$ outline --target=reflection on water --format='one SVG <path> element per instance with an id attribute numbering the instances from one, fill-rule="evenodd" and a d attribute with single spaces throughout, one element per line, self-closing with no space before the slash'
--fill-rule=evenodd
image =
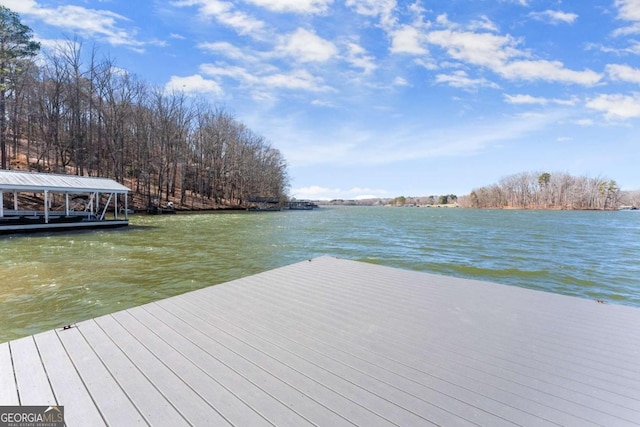
<path id="1" fill-rule="evenodd" d="M 236 213 L 163 216 L 132 216 L 129 229 L 0 237 L 0 342 L 215 284 L 322 255 L 329 255 L 404 268 L 485 280 L 578 296 L 640 306 L 640 214 L 635 212 L 582 212 L 490 211 L 446 209 L 340 207 L 315 210 L 268 213 Z"/>

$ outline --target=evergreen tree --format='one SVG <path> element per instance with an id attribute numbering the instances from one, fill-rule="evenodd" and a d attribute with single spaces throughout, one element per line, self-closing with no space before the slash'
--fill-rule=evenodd
<path id="1" fill-rule="evenodd" d="M 0 6 L 0 150 L 1 154 L 0 169 L 7 169 L 7 161 L 6 144 L 7 136 L 6 101 L 15 83 L 15 76 L 21 72 L 21 62 L 26 59 L 35 56 L 38 52 L 40 48 L 40 44 L 32 40 L 32 32 L 29 27 L 21 23 L 19 16 L 4 6 Z"/>

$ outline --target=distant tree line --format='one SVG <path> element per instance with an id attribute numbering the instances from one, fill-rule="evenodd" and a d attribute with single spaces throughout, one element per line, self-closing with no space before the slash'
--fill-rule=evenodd
<path id="1" fill-rule="evenodd" d="M 213 204 L 243 205 L 253 198 L 283 198 L 288 186 L 286 163 L 280 152 L 272 147 L 266 139 L 254 132 L 223 109 L 213 107 L 206 101 L 152 87 L 119 67 L 109 58 L 98 58 L 95 48 L 88 53 L 78 40 L 68 40 L 64 46 L 33 59 L 39 46 L 30 40 L 30 30 L 23 26 L 8 35 L 4 33 L 0 35 L 21 48 L 11 52 L 5 39 L 0 40 L 0 114 L 0 143 L 2 150 L 2 169 L 22 169 L 109 177 L 131 186 L 141 200 L 148 204 L 153 200 L 173 200 L 184 205 L 196 201 Z M 16 14 L 0 6 L 0 21 L 19 22 Z"/>
<path id="2" fill-rule="evenodd" d="M 496 184 L 475 189 L 469 195 L 464 198 L 462 205 L 466 207 L 479 208 L 554 209 L 598 210 L 615 209 L 620 205 L 622 194 L 615 180 L 602 177 L 595 177 L 573 176 L 566 173 L 525 172 L 504 177 Z"/>
<path id="3" fill-rule="evenodd" d="M 458 197 L 454 194 L 450 194 L 446 195 L 432 195 L 425 197 L 408 197 L 402 196 L 396 197 L 390 200 L 391 201 L 383 199 L 387 205 L 388 204 L 395 206 L 423 206 L 442 205 L 453 204 L 457 203 Z"/>

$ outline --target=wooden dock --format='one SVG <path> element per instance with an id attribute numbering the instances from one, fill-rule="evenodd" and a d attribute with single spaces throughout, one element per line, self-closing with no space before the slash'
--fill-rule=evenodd
<path id="1" fill-rule="evenodd" d="M 132 425 L 340 426 L 345 425 L 374 426 L 470 425 L 493 426 L 631 426 L 640 424 L 640 309 L 477 281 L 440 276 L 327 257 L 322 257 L 82 322 L 68 329 L 58 329 L 0 344 L 0 405 L 64 405 L 67 426 Z"/>

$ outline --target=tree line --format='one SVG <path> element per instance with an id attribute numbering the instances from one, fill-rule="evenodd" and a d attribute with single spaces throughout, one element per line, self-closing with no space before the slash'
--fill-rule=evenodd
<path id="1" fill-rule="evenodd" d="M 188 207 L 197 203 L 201 206 L 226 205 L 243 206 L 255 198 L 282 199 L 289 184 L 286 163 L 282 155 L 262 136 L 254 132 L 224 109 L 215 107 L 207 100 L 190 97 L 181 92 L 170 92 L 150 85 L 117 66 L 111 58 L 98 56 L 96 47 L 87 51 L 79 40 L 69 40 L 45 54 L 39 54 L 39 45 L 32 40 L 30 29 L 20 23 L 19 17 L 8 9 L 0 6 L 0 140 L 2 169 L 22 169 L 112 178 L 131 187 L 137 195 L 137 203 L 144 204 L 170 200 Z"/>
<path id="2" fill-rule="evenodd" d="M 444 195 L 432 195 L 424 197 L 408 197 L 402 196 L 396 197 L 385 203 L 395 206 L 425 206 L 444 205 L 453 204 L 457 203 L 458 197 L 454 194 L 446 194 Z"/>
<path id="3" fill-rule="evenodd" d="M 601 176 L 595 177 L 575 176 L 565 173 L 531 172 L 524 172 L 505 177 L 495 184 L 475 189 L 461 202 L 464 207 L 482 208 L 552 209 L 600 210 L 615 209 L 619 206 L 623 195 L 616 181 Z"/>

